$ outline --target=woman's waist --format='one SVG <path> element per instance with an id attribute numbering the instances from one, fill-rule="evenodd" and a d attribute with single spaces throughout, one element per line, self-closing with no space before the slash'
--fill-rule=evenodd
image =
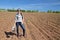
<path id="1" fill-rule="evenodd" d="M 15 20 L 15 22 L 22 22 L 22 20 Z"/>

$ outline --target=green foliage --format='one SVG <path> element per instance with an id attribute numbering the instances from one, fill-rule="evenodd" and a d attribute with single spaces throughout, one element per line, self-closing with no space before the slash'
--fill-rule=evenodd
<path id="1" fill-rule="evenodd" d="M 38 10 L 33 10 L 30 12 L 38 12 Z"/>
<path id="2" fill-rule="evenodd" d="M 6 9 L 1 9 L 0 7 L 0 10 L 4 10 Z"/>
<path id="3" fill-rule="evenodd" d="M 27 10 L 27 12 L 40 12 L 37 10 Z"/>
<path id="4" fill-rule="evenodd" d="M 60 11 L 55 11 L 49 10 L 46 12 L 51 13 L 60 13 Z"/>
<path id="5" fill-rule="evenodd" d="M 60 11 L 53 11 L 53 13 L 60 13 Z"/>
<path id="6" fill-rule="evenodd" d="M 1 9 L 0 7 L 0 11 L 4 11 L 13 12 L 17 12 L 17 10 L 13 8 L 11 9 Z M 20 10 L 23 12 L 38 12 L 38 10 Z"/>
<path id="7" fill-rule="evenodd" d="M 31 10 L 27 10 L 26 12 L 31 12 Z"/>
<path id="8" fill-rule="evenodd" d="M 26 10 L 21 10 L 22 12 L 26 12 Z"/>
<path id="9" fill-rule="evenodd" d="M 8 12 L 16 12 L 16 10 L 12 9 L 7 9 Z"/>
<path id="10" fill-rule="evenodd" d="M 46 11 L 49 13 L 50 13 L 53 11 L 51 10 Z"/>
<path id="11" fill-rule="evenodd" d="M 11 9 L 6 9 L 8 10 L 0 8 L 0 12 L 4 12 L 2 11 L 6 12 L 4 11 L 13 12 L 17 12 L 17 10 L 13 8 Z M 20 10 L 23 12 L 40 12 L 37 10 Z M 49 10 L 46 12 L 51 13 L 60 13 L 60 11 L 55 11 Z"/>
<path id="12" fill-rule="evenodd" d="M 0 7 L 0 12 L 5 11 L 7 11 L 5 9 L 1 9 Z"/>

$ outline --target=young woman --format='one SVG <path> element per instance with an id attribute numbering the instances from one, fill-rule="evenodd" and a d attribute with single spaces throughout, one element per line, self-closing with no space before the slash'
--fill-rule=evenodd
<path id="1" fill-rule="evenodd" d="M 17 13 L 15 17 L 16 21 L 15 19 L 16 25 L 17 37 L 19 36 L 19 26 L 22 28 L 23 32 L 23 36 L 25 36 L 25 28 L 23 22 L 24 24 L 24 19 L 23 14 L 22 14 L 20 9 L 17 9 Z"/>

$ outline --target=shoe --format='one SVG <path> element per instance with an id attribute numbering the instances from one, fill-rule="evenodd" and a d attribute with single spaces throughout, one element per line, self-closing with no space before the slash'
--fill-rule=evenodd
<path id="1" fill-rule="evenodd" d="M 26 35 L 23 35 L 23 37 L 26 37 Z"/>
<path id="2" fill-rule="evenodd" d="M 19 37 L 19 35 L 16 36 Z"/>

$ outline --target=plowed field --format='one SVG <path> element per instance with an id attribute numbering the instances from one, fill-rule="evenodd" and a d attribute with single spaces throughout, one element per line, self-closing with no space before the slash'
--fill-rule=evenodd
<path id="1" fill-rule="evenodd" d="M 26 31 L 26 37 L 22 37 L 24 36 L 17 38 L 17 36 L 15 35 L 8 35 L 11 37 L 7 38 L 5 32 L 11 32 L 11 28 L 14 24 L 14 19 L 16 12 L 0 12 L 0 40 L 60 40 L 60 14 L 54 13 L 23 13 L 25 21 L 24 22 L 25 27 Z M 22 34 L 22 30 L 23 29 L 19 28 L 19 33 Z"/>

